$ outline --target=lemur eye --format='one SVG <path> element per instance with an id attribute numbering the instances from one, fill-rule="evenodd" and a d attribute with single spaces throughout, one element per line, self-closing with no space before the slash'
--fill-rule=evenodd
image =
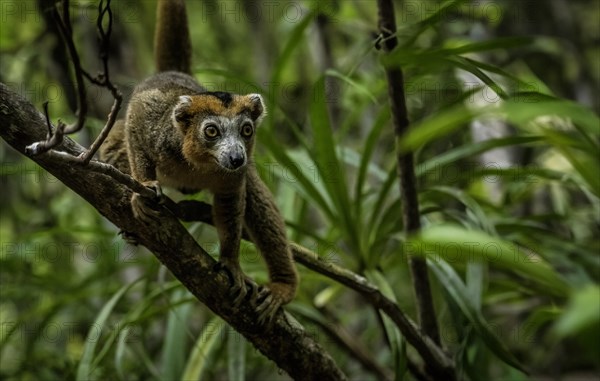
<path id="1" fill-rule="evenodd" d="M 243 125 L 242 128 L 241 132 L 242 136 L 247 137 L 251 137 L 253 133 L 253 128 L 251 124 L 247 123 Z"/>
<path id="2" fill-rule="evenodd" d="M 216 138 L 219 134 L 219 131 L 215 124 L 208 124 L 204 129 L 204 134 L 207 138 L 212 139 Z"/>

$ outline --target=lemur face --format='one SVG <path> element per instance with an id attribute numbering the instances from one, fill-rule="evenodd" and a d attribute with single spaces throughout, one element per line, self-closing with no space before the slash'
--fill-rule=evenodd
<path id="1" fill-rule="evenodd" d="M 183 153 L 190 162 L 200 165 L 206 165 L 210 160 L 223 170 L 230 171 L 235 171 L 242 168 L 247 164 L 253 148 L 256 129 L 266 113 L 262 97 L 258 94 L 240 95 L 218 92 L 209 92 L 191 96 L 181 96 L 178 103 L 174 108 L 172 118 L 174 123 L 184 135 L 193 134 L 195 139 L 185 139 Z"/>

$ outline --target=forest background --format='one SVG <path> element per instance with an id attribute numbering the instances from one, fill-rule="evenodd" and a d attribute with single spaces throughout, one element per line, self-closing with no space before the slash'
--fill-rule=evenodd
<path id="1" fill-rule="evenodd" d="M 417 309 L 407 259 L 426 256 L 442 346 L 453 360 L 460 380 L 599 380 L 600 367 L 600 162 L 599 157 L 600 3 L 593 0 L 508 1 L 395 1 L 398 47 L 388 55 L 382 52 L 376 1 L 206 1 L 187 1 L 194 50 L 193 73 L 210 90 L 265 94 L 269 115 L 259 130 L 256 163 L 287 221 L 289 237 L 328 262 L 364 276 L 416 321 Z M 13 380 L 100 379 L 289 379 L 286 375 L 188 292 L 145 248 L 125 245 L 114 226 L 71 189 L 3 142 L 0 146 L 2 196 L 0 200 L 0 378 Z M 329 353 L 350 379 L 420 379 L 421 358 L 389 319 L 360 295 L 330 278 L 298 265 L 302 280 L 297 299 L 286 308 Z M 40 109 L 47 100 L 52 120 L 73 121 L 77 93 L 67 52 L 48 10 L 52 1 L 1 1 L 0 6 L 0 80 Z M 153 72 L 152 47 L 156 1 L 113 2 L 114 23 L 109 56 L 112 79 L 127 98 L 136 83 Z M 86 70 L 93 73 L 101 69 L 96 31 L 97 1 L 71 2 L 74 40 Z M 422 229 L 416 238 L 404 233 L 396 161 L 397 153 L 413 151 Z M 411 131 L 398 141 L 393 133 L 385 68 L 402 67 Z M 85 130 L 71 137 L 86 147 L 100 131 L 113 100 L 108 91 L 88 84 L 89 111 Z M 199 244 L 212 255 L 218 255 L 218 239 L 212 226 L 194 221 L 185 225 Z M 242 245 L 243 270 L 260 283 L 267 281 L 265 267 L 252 245 Z M 203 194 L 191 198 L 210 202 Z M 174 200 L 185 197 L 170 191 Z"/>

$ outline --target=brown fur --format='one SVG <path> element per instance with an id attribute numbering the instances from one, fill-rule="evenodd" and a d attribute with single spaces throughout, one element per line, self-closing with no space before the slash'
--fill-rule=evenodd
<path id="1" fill-rule="evenodd" d="M 167 1 L 159 0 L 157 7 L 157 18 L 154 45 L 154 53 L 158 72 L 173 70 L 185 73 L 191 74 L 191 56 L 192 50 L 190 37 L 188 27 L 187 14 L 184 0 L 171 0 Z"/>
<path id="2" fill-rule="evenodd" d="M 261 290 L 252 292 L 252 301 L 258 301 L 259 322 L 270 321 L 280 306 L 289 302 L 294 298 L 298 282 L 298 278 L 285 232 L 285 225 L 270 192 L 259 177 L 252 161 L 254 137 L 241 136 L 241 127 L 249 123 L 255 130 L 266 113 L 262 99 L 258 94 L 244 95 L 208 92 L 189 75 L 181 72 L 188 72 L 191 50 L 185 48 L 188 35 L 184 4 L 177 0 L 159 1 L 156 37 L 156 57 L 159 70 L 180 70 L 156 74 L 138 85 L 129 103 L 125 122 L 119 121 L 101 148 L 101 159 L 113 164 L 147 186 L 152 187 L 161 195 L 161 185 L 194 192 L 206 189 L 214 194 L 213 217 L 221 245 L 219 264 L 231 276 L 234 304 L 239 303 L 246 295 L 246 279 L 239 265 L 239 249 L 243 225 L 264 257 L 269 271 L 271 283 Z M 156 223 L 157 213 L 142 197 L 135 193 L 131 200 L 134 215 L 149 223 Z M 202 134 L 208 122 L 219 126 L 221 137 L 213 141 Z M 244 164 L 233 164 L 233 156 L 244 158 Z M 184 48 L 180 49 L 182 43 L 173 42 L 182 38 Z"/>
<path id="3" fill-rule="evenodd" d="M 125 137 L 125 125 L 124 120 L 117 120 L 114 125 L 108 138 L 103 143 L 100 148 L 100 155 L 103 161 L 111 163 L 121 171 L 125 173 L 130 173 L 130 169 L 127 150 L 127 146 L 123 144 Z"/>

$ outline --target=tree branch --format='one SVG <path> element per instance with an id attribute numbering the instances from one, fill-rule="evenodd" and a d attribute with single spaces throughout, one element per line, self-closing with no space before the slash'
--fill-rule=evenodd
<path id="1" fill-rule="evenodd" d="M 308 268 L 332 279 L 356 291 L 365 297 L 365 299 L 375 307 L 388 315 L 394 322 L 408 342 L 416 349 L 423 359 L 429 372 L 437 379 L 452 380 L 454 374 L 453 363 L 446 355 L 428 336 L 423 334 L 412 320 L 400 309 L 398 305 L 381 293 L 378 288 L 365 278 L 351 271 L 324 261 L 315 253 L 293 242 L 291 246 L 294 259 Z"/>
<path id="2" fill-rule="evenodd" d="M 292 241 L 290 245 L 295 261 L 303 265 L 309 269 L 327 277 L 359 293 L 376 308 L 389 316 L 399 329 L 406 339 L 418 352 L 427 366 L 429 372 L 434 378 L 451 380 L 454 373 L 454 366 L 452 361 L 428 336 L 424 335 L 418 327 L 400 308 L 395 302 L 383 295 L 379 289 L 367 279 L 351 271 L 324 260 L 312 251 Z M 200 201 L 190 200 L 185 200 L 168 207 L 179 218 L 186 221 L 196 221 L 213 225 L 211 205 Z M 249 240 L 248 235 L 244 232 L 244 239 Z"/>
<path id="3" fill-rule="evenodd" d="M 416 233 L 421 228 L 418 198 L 414 168 L 413 156 L 412 152 L 401 152 L 397 151 L 397 164 L 400 180 L 400 188 L 404 231 L 406 236 Z M 436 344 L 440 345 L 439 331 L 431 292 L 426 261 L 421 258 L 411 258 L 409 261 L 417 304 L 418 318 L 424 333 L 428 335 Z M 385 67 L 388 84 L 389 95 L 395 134 L 398 140 L 408 131 L 409 123 L 404 88 L 403 72 L 399 66 Z M 379 29 L 381 34 L 383 50 L 389 54 L 397 45 L 395 16 L 392 0 L 377 0 L 378 8 Z"/>
<path id="4" fill-rule="evenodd" d="M 328 353 L 297 324 L 290 324 L 281 310 L 276 316 L 271 327 L 262 327 L 255 324 L 259 316 L 249 303 L 244 303 L 236 310 L 230 304 L 228 279 L 223 273 L 213 270 L 216 262 L 200 247 L 172 213 L 163 208 L 160 215 L 161 224 L 147 225 L 134 217 L 130 206 L 131 190 L 104 173 L 95 172 L 80 163 L 56 159 L 52 154 L 44 153 L 31 158 L 91 204 L 104 216 L 121 229 L 135 234 L 139 242 L 148 248 L 194 296 L 243 335 L 262 353 L 295 379 L 342 380 L 347 379 Z M 25 155 L 25 147 L 33 142 L 43 140 L 46 132 L 45 117 L 31 104 L 0 82 L 0 135 L 9 145 Z M 85 149 L 67 137 L 54 150 L 78 157 Z"/>

